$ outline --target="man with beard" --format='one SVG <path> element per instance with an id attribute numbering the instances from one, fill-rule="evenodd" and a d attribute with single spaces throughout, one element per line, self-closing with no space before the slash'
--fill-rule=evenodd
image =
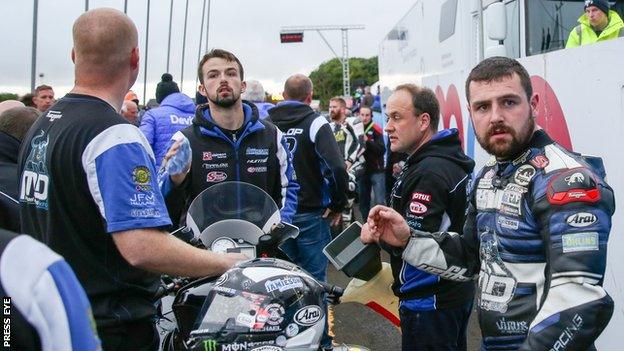
<path id="1" fill-rule="evenodd" d="M 346 103 L 344 99 L 340 97 L 334 97 L 330 99 L 329 109 L 330 115 L 330 126 L 334 134 L 335 139 L 338 144 L 346 166 L 347 171 L 350 171 L 352 167 L 356 167 L 361 166 L 363 159 L 362 155 L 363 151 L 360 146 L 358 138 L 352 126 L 347 122 L 346 109 Z"/>
<path id="2" fill-rule="evenodd" d="M 372 209 L 361 236 L 366 243 L 379 241 L 404 248 L 403 259 L 415 266 L 450 280 L 465 281 L 479 276 L 478 305 L 485 350 L 595 350 L 593 343 L 608 323 L 613 312 L 613 301 L 602 286 L 606 263 L 607 243 L 615 206 L 613 192 L 604 180 L 605 174 L 601 159 L 570 152 L 553 141 L 535 122 L 539 98 L 533 91 L 528 73 L 516 60 L 494 56 L 483 61 L 472 70 L 466 82 L 466 91 L 471 118 L 478 141 L 485 150 L 494 156 L 478 174 L 470 191 L 466 222 L 462 235 L 449 232 L 427 233 L 411 229 L 394 210 L 379 206 Z"/>
<path id="3" fill-rule="evenodd" d="M 199 64 L 198 73 L 200 83 L 199 92 L 208 98 L 208 103 L 198 107 L 192 125 L 174 134 L 172 138 L 175 142 L 164 158 L 165 167 L 168 171 L 168 176 L 163 179 L 162 190 L 167 197 L 182 193 L 187 200 L 188 205 L 199 193 L 215 184 L 225 181 L 239 181 L 253 184 L 266 191 L 280 207 L 282 221 L 290 223 L 297 207 L 297 193 L 300 185 L 295 181 L 290 152 L 282 132 L 274 125 L 259 118 L 258 110 L 254 104 L 240 99 L 246 87 L 242 65 L 237 57 L 225 50 L 213 49 L 203 57 Z M 184 167 L 167 167 L 166 163 L 170 161 L 174 163 L 182 163 Z M 190 147 L 191 152 L 184 150 Z"/>
<path id="4" fill-rule="evenodd" d="M 170 223 L 158 185 L 154 155 L 147 141 L 138 128 L 129 124 L 118 114 L 125 94 L 134 83 L 139 71 L 138 32 L 131 19 L 119 10 L 99 8 L 81 14 L 73 25 L 73 46 L 70 57 L 75 64 L 75 86 L 32 125 L 21 144 L 18 161 L 21 230 L 41 241 L 66 259 L 87 293 L 104 350 L 158 350 L 159 338 L 155 325 L 156 306 L 153 300 L 161 285 L 159 274 L 201 277 L 220 275 L 242 258 L 240 254 L 218 254 L 188 245 L 162 229 Z M 59 318 L 50 310 L 30 309 L 51 318 Z M 31 265 L 36 268 L 41 257 L 33 255 Z"/>

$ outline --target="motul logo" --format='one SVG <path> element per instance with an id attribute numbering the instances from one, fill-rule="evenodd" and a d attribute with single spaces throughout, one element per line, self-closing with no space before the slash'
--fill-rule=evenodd
<path id="1" fill-rule="evenodd" d="M 597 218 L 594 214 L 582 212 L 583 213 L 577 213 L 568 217 L 566 221 L 567 224 L 573 227 L 586 227 L 591 225 L 597 222 Z"/>

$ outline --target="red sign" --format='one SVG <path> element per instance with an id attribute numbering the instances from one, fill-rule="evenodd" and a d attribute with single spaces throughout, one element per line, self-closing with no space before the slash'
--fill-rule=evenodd
<path id="1" fill-rule="evenodd" d="M 303 32 L 298 32 L 300 33 L 280 33 L 280 39 L 281 43 L 288 43 L 303 42 Z"/>

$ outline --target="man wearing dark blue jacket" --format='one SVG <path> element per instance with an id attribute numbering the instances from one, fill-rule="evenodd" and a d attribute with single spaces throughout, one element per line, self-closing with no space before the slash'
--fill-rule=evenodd
<path id="1" fill-rule="evenodd" d="M 296 240 L 285 243 L 282 248 L 294 261 L 320 281 L 326 281 L 327 258 L 322 254 L 322 250 L 331 240 L 330 223 L 333 227 L 339 224 L 342 211 L 347 203 L 347 175 L 344 161 L 327 120 L 312 109 L 309 105 L 312 99 L 313 90 L 311 79 L 301 74 L 296 74 L 286 79 L 283 95 L 285 100 L 270 110 L 268 119 L 284 132 L 289 149 L 293 156 L 294 167 L 301 187 L 299 194 L 297 211 L 293 219 L 293 224 L 300 228 L 300 233 Z M 324 337 L 322 347 L 331 347 L 331 338 Z"/>
<path id="2" fill-rule="evenodd" d="M 191 152 L 186 160 L 182 172 L 171 174 L 163 179 L 162 190 L 166 197 L 173 196 L 181 191 L 190 203 L 199 193 L 215 184 L 225 181 L 240 181 L 255 185 L 266 191 L 280 207 L 282 221 L 290 223 L 297 207 L 297 193 L 300 185 L 295 181 L 291 157 L 283 134 L 276 126 L 259 118 L 258 111 L 254 104 L 241 100 L 241 94 L 245 89 L 243 68 L 239 60 L 232 53 L 219 49 L 213 49 L 203 57 L 199 64 L 198 72 L 200 83 L 199 92 L 208 98 L 208 103 L 198 107 L 191 126 L 175 134 L 171 139 L 175 142 L 163 160 L 165 164 L 185 145 L 190 145 Z"/>
<path id="3" fill-rule="evenodd" d="M 195 105 L 190 97 L 180 92 L 176 83 L 172 81 L 172 76 L 168 73 L 162 74 L 162 81 L 158 84 L 156 93 L 157 101 L 161 106 L 147 111 L 143 116 L 141 120 L 140 128 L 147 139 L 154 152 L 157 168 L 161 165 L 162 160 L 168 149 L 169 143 L 173 134 L 191 125 L 193 117 L 195 113 Z"/>

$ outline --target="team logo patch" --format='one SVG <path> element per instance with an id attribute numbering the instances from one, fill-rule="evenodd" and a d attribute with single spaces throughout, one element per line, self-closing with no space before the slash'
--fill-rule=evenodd
<path id="1" fill-rule="evenodd" d="M 580 228 L 589 226 L 597 222 L 598 220 L 594 214 L 586 212 L 581 212 L 573 214 L 566 218 L 566 223 L 570 226 Z"/>
<path id="2" fill-rule="evenodd" d="M 135 183 L 137 190 L 148 191 L 152 189 L 150 184 L 151 178 L 151 174 L 149 168 L 145 166 L 138 166 L 133 169 L 132 174 L 133 182 Z"/>
<path id="3" fill-rule="evenodd" d="M 248 167 L 247 170 L 250 173 L 263 173 L 267 172 L 268 168 L 266 166 L 263 166 L 259 167 Z"/>
<path id="4" fill-rule="evenodd" d="M 285 331 L 287 337 L 291 338 L 295 336 L 299 333 L 299 327 L 298 325 L 294 323 L 290 323 L 287 327 Z"/>
<path id="5" fill-rule="evenodd" d="M 523 186 L 527 186 L 535 175 L 536 174 L 536 170 L 533 166 L 529 165 L 524 165 L 520 167 L 519 167 L 516 172 L 514 176 L 514 180 L 516 184 Z"/>
<path id="6" fill-rule="evenodd" d="M 305 326 L 309 326 L 313 325 L 320 320 L 323 315 L 322 311 L 320 307 L 315 305 L 311 305 L 302 308 L 296 312 L 294 316 L 294 320 L 297 324 Z"/>
<path id="7" fill-rule="evenodd" d="M 538 155 L 528 162 L 532 165 L 537 168 L 541 168 L 539 169 L 546 168 L 549 164 L 549 160 L 546 156 L 542 155 Z"/>
<path id="8" fill-rule="evenodd" d="M 430 202 L 432 197 L 430 196 L 432 195 L 418 192 L 414 192 L 413 194 L 412 192 L 412 200 L 427 202 Z"/>
<path id="9" fill-rule="evenodd" d="M 210 161 L 214 159 L 223 159 L 227 158 L 227 154 L 225 153 L 214 153 L 209 151 L 206 151 L 202 152 L 202 160 L 205 161 Z"/>
<path id="10" fill-rule="evenodd" d="M 574 202 L 585 202 L 594 203 L 600 200 L 601 196 L 597 184 L 590 171 L 584 168 L 576 168 L 560 174 L 556 176 L 549 182 L 547 190 L 547 196 L 549 203 L 556 205 L 562 205 Z"/>
<path id="11" fill-rule="evenodd" d="M 599 248 L 599 236 L 597 232 L 581 232 L 583 233 L 563 234 L 562 237 L 562 245 L 563 253 L 577 252 L 588 251 L 597 251 Z"/>
<path id="12" fill-rule="evenodd" d="M 206 182 L 221 182 L 227 179 L 227 175 L 225 172 L 219 171 L 212 171 L 207 174 Z"/>
<path id="13" fill-rule="evenodd" d="M 283 315 L 284 315 L 285 311 L 284 307 L 279 304 L 275 303 L 274 303 L 267 305 L 266 310 L 268 314 L 268 317 L 266 323 L 270 325 L 275 326 L 280 325 L 284 319 Z"/>
<path id="14" fill-rule="evenodd" d="M 426 205 L 425 205 L 420 202 L 416 201 L 412 201 L 410 204 L 410 211 L 415 214 L 422 214 L 426 213 L 428 209 Z"/>

